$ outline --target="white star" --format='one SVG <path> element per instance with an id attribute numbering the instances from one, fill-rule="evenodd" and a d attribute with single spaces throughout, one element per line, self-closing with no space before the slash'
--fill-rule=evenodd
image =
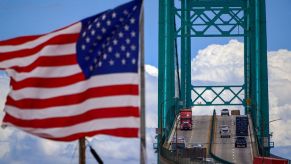
<path id="1" fill-rule="evenodd" d="M 135 11 L 137 7 L 136 4 L 133 8 L 133 11 Z"/>
<path id="2" fill-rule="evenodd" d="M 124 59 L 121 60 L 121 61 L 124 66 L 126 64 L 126 60 Z"/>
<path id="3" fill-rule="evenodd" d="M 121 17 L 119 20 L 121 22 L 125 21 L 123 20 L 125 19 Z"/>
<path id="4" fill-rule="evenodd" d="M 128 15 L 128 11 L 126 10 L 124 10 L 123 13 L 124 15 Z"/>
<path id="5" fill-rule="evenodd" d="M 129 58 L 130 57 L 130 53 L 128 52 L 126 52 L 126 57 Z"/>
<path id="6" fill-rule="evenodd" d="M 115 18 L 116 17 L 116 13 L 114 11 L 112 14 L 112 18 Z"/>
<path id="7" fill-rule="evenodd" d="M 129 26 L 127 25 L 124 26 L 125 31 L 128 31 L 129 30 Z"/>
<path id="8" fill-rule="evenodd" d="M 91 23 L 88 27 L 89 31 L 92 27 L 92 24 Z"/>
<path id="9" fill-rule="evenodd" d="M 130 44 L 130 39 L 128 38 L 125 40 L 127 44 Z"/>
<path id="10" fill-rule="evenodd" d="M 126 48 L 123 44 L 121 47 L 122 52 L 123 50 L 124 52 Z"/>
<path id="11" fill-rule="evenodd" d="M 137 36 L 136 35 L 136 34 L 133 30 L 131 33 L 132 38 L 133 37 Z"/>
<path id="12" fill-rule="evenodd" d="M 108 48 L 108 52 L 112 52 L 112 47 L 110 45 Z"/>
<path id="13" fill-rule="evenodd" d="M 124 35 L 122 32 L 119 32 L 118 35 L 121 39 Z"/>
<path id="14" fill-rule="evenodd" d="M 94 62 L 96 65 L 97 62 L 97 58 L 94 58 Z"/>
<path id="15" fill-rule="evenodd" d="M 110 37 L 107 37 L 106 40 L 109 41 L 110 39 Z M 107 44 L 108 44 L 108 43 L 107 42 Z"/>
<path id="16" fill-rule="evenodd" d="M 90 38 L 88 36 L 86 39 L 87 44 L 88 43 L 90 42 Z"/>
<path id="17" fill-rule="evenodd" d="M 131 18 L 130 21 L 131 24 L 134 24 L 135 23 L 135 19 L 133 18 Z"/>
<path id="18" fill-rule="evenodd" d="M 104 13 L 102 16 L 102 20 L 105 20 L 106 19 L 106 15 Z"/>
<path id="19" fill-rule="evenodd" d="M 100 61 L 99 60 L 98 66 L 101 67 L 102 66 L 102 62 Z"/>
<path id="20" fill-rule="evenodd" d="M 133 58 L 132 60 L 132 64 L 135 64 L 136 63 L 136 59 Z"/>
<path id="21" fill-rule="evenodd" d="M 105 33 L 106 31 L 106 29 L 104 27 L 101 29 L 102 33 Z"/>
<path id="22" fill-rule="evenodd" d="M 97 22 L 96 27 L 99 28 L 101 24 L 99 23 L 101 22 Z"/>
<path id="23" fill-rule="evenodd" d="M 86 48 L 85 44 L 84 46 L 83 44 L 81 47 L 82 50 L 85 50 Z"/>
<path id="24" fill-rule="evenodd" d="M 101 55 L 101 51 L 99 51 L 96 53 L 100 56 Z"/>
<path id="25" fill-rule="evenodd" d="M 93 71 L 93 66 L 92 65 L 89 67 L 90 71 Z"/>
<path id="26" fill-rule="evenodd" d="M 114 61 L 111 59 L 109 62 L 110 65 L 114 65 Z"/>
<path id="27" fill-rule="evenodd" d="M 101 48 L 105 48 L 106 45 L 104 43 L 101 45 L 103 47 Z"/>
<path id="28" fill-rule="evenodd" d="M 84 37 L 86 36 L 86 32 L 85 30 L 82 34 L 83 38 Z"/>
<path id="29" fill-rule="evenodd" d="M 90 48 L 89 53 L 93 53 L 93 49 L 91 49 Z"/>
<path id="30" fill-rule="evenodd" d="M 85 60 L 87 61 L 90 60 L 90 56 L 85 56 Z"/>
<path id="31" fill-rule="evenodd" d="M 109 20 L 106 21 L 107 26 L 110 26 L 111 25 L 111 21 Z"/>
<path id="32" fill-rule="evenodd" d="M 118 58 L 120 57 L 120 53 L 116 52 L 118 53 L 115 53 L 115 57 Z"/>
<path id="33" fill-rule="evenodd" d="M 108 59 L 107 58 L 107 54 L 104 54 L 103 57 L 104 60 Z"/>
<path id="34" fill-rule="evenodd" d="M 91 31 L 91 35 L 95 35 L 95 30 L 92 29 Z"/>
<path id="35" fill-rule="evenodd" d="M 97 37 L 97 40 L 101 40 L 102 38 L 99 34 Z"/>
<path id="36" fill-rule="evenodd" d="M 99 17 L 95 18 L 94 22 L 95 24 L 98 20 L 98 18 Z"/>
<path id="37" fill-rule="evenodd" d="M 136 50 L 136 46 L 135 45 L 131 45 L 131 47 L 130 47 L 132 51 L 135 51 Z"/>
<path id="38" fill-rule="evenodd" d="M 116 46 L 118 42 L 115 38 L 113 41 L 114 46 L 115 44 Z"/>

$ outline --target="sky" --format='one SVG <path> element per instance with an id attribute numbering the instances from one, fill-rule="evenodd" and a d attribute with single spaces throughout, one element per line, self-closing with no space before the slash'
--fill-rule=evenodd
<path id="1" fill-rule="evenodd" d="M 275 119 L 280 118 L 280 121 L 273 122 L 270 126 L 276 146 L 272 151 L 278 155 L 286 157 L 291 157 L 291 130 L 289 126 L 291 122 L 291 75 L 291 22 L 287 19 L 291 17 L 291 0 L 266 0 L 267 14 L 267 32 L 269 76 L 270 119 Z M 28 0 L 24 1 L 18 0 L 0 0 L 0 18 L 1 22 L 0 31 L 0 40 L 26 35 L 39 34 L 48 32 L 76 22 L 82 19 L 118 5 L 129 1 L 126 0 L 86 0 L 86 2 L 79 0 L 52 0 L 46 1 Z M 207 81 L 231 83 L 241 83 L 243 78 L 242 70 L 243 64 L 242 54 L 243 46 L 241 38 L 196 38 L 192 40 L 192 82 L 199 81 Z M 64 143 L 54 142 L 37 138 L 13 128 L 8 128 L 4 129 L 0 129 L 0 163 L 36 163 L 40 160 L 45 161 L 42 163 L 77 163 L 76 142 L 68 143 Z M 145 45 L 146 81 L 147 136 L 148 156 L 148 163 L 156 163 L 156 155 L 152 147 L 155 135 L 154 129 L 157 125 L 157 78 L 158 72 L 157 68 L 158 64 L 158 0 L 145 0 Z M 126 139 L 103 136 L 98 136 L 90 139 L 91 143 L 104 160 L 108 163 L 138 163 L 139 157 L 138 139 Z M 8 86 L 8 80 L 0 78 L 0 111 L 2 111 L 6 93 Z M 207 112 L 196 110 L 194 114 L 207 114 Z M 87 153 L 89 163 L 93 163 L 92 157 Z M 0 120 L 3 116 L 3 112 L 0 112 Z"/>

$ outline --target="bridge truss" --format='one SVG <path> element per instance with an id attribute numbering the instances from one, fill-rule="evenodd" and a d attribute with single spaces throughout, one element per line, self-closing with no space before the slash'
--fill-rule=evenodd
<path id="1" fill-rule="evenodd" d="M 243 105 L 247 114 L 251 114 L 257 136 L 259 150 L 261 155 L 265 156 L 269 156 L 270 152 L 269 131 L 269 111 L 268 88 L 267 54 L 266 31 L 266 21 L 265 0 L 179 0 L 180 7 L 175 6 L 174 0 L 159 0 L 159 81 L 158 106 L 159 131 L 158 146 L 168 137 L 176 115 L 180 108 L 188 108 L 192 106 L 238 105 Z M 240 85 L 216 86 L 196 86 L 191 84 L 191 37 L 244 37 L 244 84 Z M 211 91 L 214 95 L 213 99 L 207 100 L 204 94 Z M 222 96 L 223 92 L 228 92 L 232 97 L 226 101 Z M 177 49 L 177 39 L 180 38 L 180 50 Z M 180 67 L 178 60 L 180 57 Z M 192 98 L 194 94 L 197 98 Z"/>

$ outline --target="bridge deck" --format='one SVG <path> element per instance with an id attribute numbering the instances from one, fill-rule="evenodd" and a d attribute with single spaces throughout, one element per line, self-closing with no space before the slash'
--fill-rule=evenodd
<path id="1" fill-rule="evenodd" d="M 216 128 L 214 137 L 213 152 L 215 155 L 227 161 L 239 164 L 252 163 L 252 154 L 250 138 L 248 135 L 247 140 L 247 148 L 235 148 L 235 116 L 217 116 Z M 220 138 L 220 132 L 219 134 L 220 126 L 222 125 L 228 125 L 230 128 L 231 133 L 231 137 L 229 138 Z"/>
<path id="2" fill-rule="evenodd" d="M 204 147 L 208 148 L 209 143 L 210 139 L 210 130 L 211 120 L 211 116 L 193 116 L 192 119 L 193 119 L 193 123 L 192 130 L 182 130 L 178 129 L 178 136 L 183 136 L 185 139 L 187 147 L 188 146 L 190 146 L 192 144 L 203 144 Z"/>

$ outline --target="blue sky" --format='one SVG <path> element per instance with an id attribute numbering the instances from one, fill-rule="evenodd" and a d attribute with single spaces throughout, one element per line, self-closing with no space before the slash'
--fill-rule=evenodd
<path id="1" fill-rule="evenodd" d="M 37 0 L 27 0 L 23 1 L 19 0 L 0 0 L 0 18 L 1 22 L 0 29 L 0 40 L 2 40 L 19 36 L 45 33 L 78 21 L 82 19 L 123 3 L 128 2 L 128 0 L 86 0 L 86 2 L 79 0 L 45 0 L 41 1 Z M 267 10 L 267 27 L 268 51 L 276 51 L 280 49 L 284 49 L 291 50 L 291 9 L 291 0 L 282 0 L 278 1 L 272 0 L 266 0 Z M 157 67 L 158 63 L 158 0 L 145 0 L 145 63 Z M 206 48 L 209 44 L 227 44 L 231 38 L 198 38 L 192 40 L 192 56 L 196 55 L 198 50 Z M 15 152 L 16 158 L 21 158 L 21 156 L 27 156 L 31 153 L 31 150 L 25 153 L 16 149 L 12 151 Z M 35 142 L 33 138 L 27 137 L 26 143 L 21 143 L 24 147 Z M 36 153 L 36 156 L 40 158 L 44 155 Z M 279 148 L 275 152 L 280 153 Z M 33 161 L 37 159 L 32 159 L 29 161 Z M 46 163 L 50 163 L 53 161 L 49 161 Z"/>
<path id="2" fill-rule="evenodd" d="M 61 0 L 63 1 L 53 0 L 46 1 L 28 0 L 24 1 L 18 0 L 0 0 L 0 20 L 2 20 L 1 27 L 0 40 L 11 38 L 18 36 L 45 33 L 67 25 L 107 9 L 128 1 L 129 0 L 108 0 L 104 1 L 92 0 L 86 0 L 86 3 L 80 0 Z M 286 49 L 291 50 L 291 21 L 287 20 L 291 17 L 291 11 L 289 8 L 291 5 L 291 0 L 282 0 L 278 1 L 270 0 L 266 0 L 267 12 L 267 23 L 268 51 L 274 51 L 280 49 Z M 145 0 L 145 43 L 146 63 L 157 66 L 158 62 L 158 0 Z M 192 56 L 195 56 L 198 50 L 206 47 L 207 45 L 215 43 L 220 44 L 224 44 L 228 42 L 230 38 L 196 38 L 198 39 L 193 39 Z"/>

